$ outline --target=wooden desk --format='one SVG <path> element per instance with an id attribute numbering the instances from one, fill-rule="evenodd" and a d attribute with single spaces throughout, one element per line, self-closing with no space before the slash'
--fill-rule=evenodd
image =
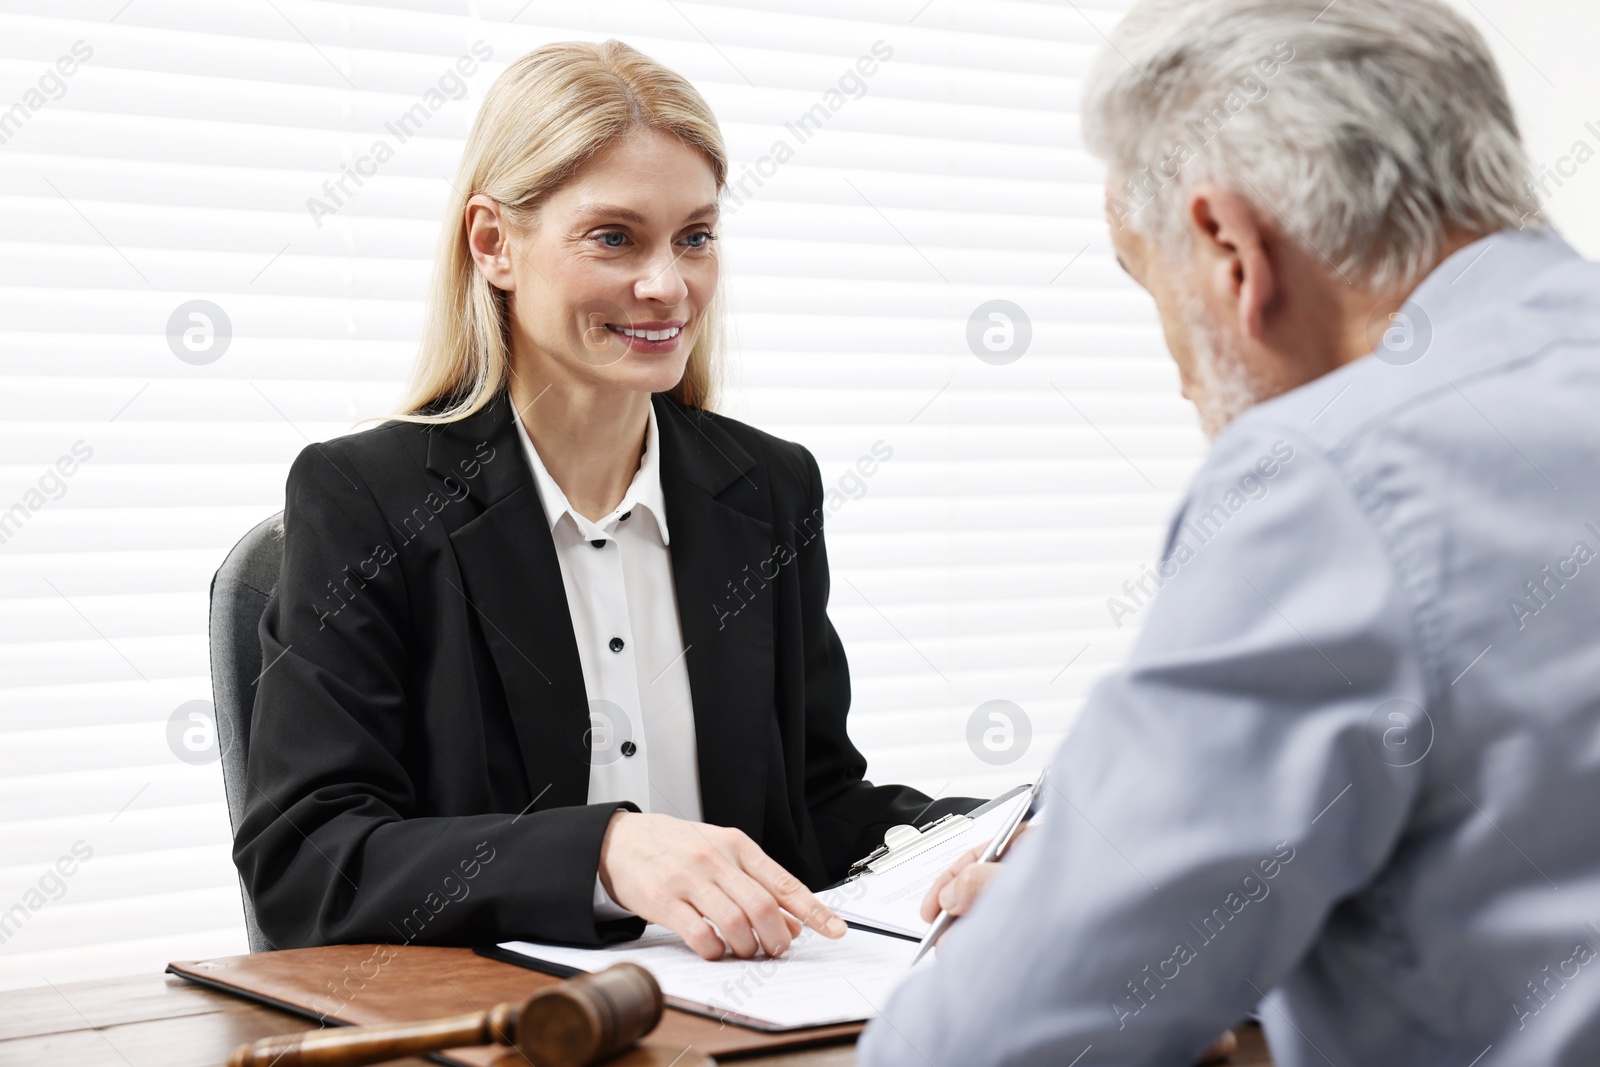
<path id="1" fill-rule="evenodd" d="M 305 1019 L 215 992 L 167 975 L 155 974 L 0 992 L 0 1067 L 70 1063 L 74 1067 L 222 1067 L 233 1047 L 258 1038 L 310 1029 Z M 854 1047 L 838 1046 L 733 1061 L 746 1067 L 855 1067 Z M 1271 1067 L 1258 1027 L 1242 1029 L 1240 1053 L 1231 1060 L 1235 1067 Z M 433 1067 L 429 1060 L 411 1059 L 392 1062 L 409 1067 Z"/>

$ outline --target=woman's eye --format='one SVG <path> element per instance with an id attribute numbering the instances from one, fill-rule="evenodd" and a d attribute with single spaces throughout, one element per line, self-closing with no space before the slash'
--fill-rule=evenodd
<path id="1" fill-rule="evenodd" d="M 611 248 L 621 248 L 626 242 L 626 236 L 620 232 L 612 231 L 597 235 L 596 239 L 606 247 Z"/>
<path id="2" fill-rule="evenodd" d="M 715 240 L 715 235 L 708 231 L 699 231 L 686 236 L 684 240 L 690 249 L 705 249 Z"/>

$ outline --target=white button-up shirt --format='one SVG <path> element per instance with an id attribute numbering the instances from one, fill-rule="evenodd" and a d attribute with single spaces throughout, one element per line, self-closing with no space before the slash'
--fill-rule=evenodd
<path id="1" fill-rule="evenodd" d="M 669 550 L 670 537 L 661 485 L 658 425 L 653 405 L 649 412 L 645 451 L 639 468 L 618 507 L 597 523 L 577 512 L 547 470 L 520 419 L 524 449 L 550 526 L 578 648 L 591 722 L 591 761 L 587 801 L 592 804 L 629 800 L 645 812 L 658 812 L 697 822 L 702 818 L 693 709 Z M 596 917 L 613 918 L 628 914 L 611 901 L 596 878 Z"/>

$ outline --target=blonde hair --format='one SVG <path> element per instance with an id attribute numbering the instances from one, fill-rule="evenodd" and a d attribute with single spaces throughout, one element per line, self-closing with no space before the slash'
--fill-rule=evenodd
<path id="1" fill-rule="evenodd" d="M 719 196 L 724 189 L 728 168 L 726 152 L 715 117 L 700 94 L 681 76 L 619 40 L 600 43 L 562 42 L 542 46 L 516 59 L 491 85 L 469 135 L 445 213 L 429 294 L 419 354 L 397 418 L 420 423 L 451 423 L 478 412 L 506 385 L 510 369 L 508 294 L 489 283 L 478 270 L 469 251 L 464 211 L 467 199 L 481 192 L 495 199 L 515 227 L 531 224 L 541 203 L 599 152 L 636 130 L 661 131 L 702 152 L 713 170 Z M 668 394 L 686 405 L 708 409 L 715 399 L 715 355 L 720 336 L 721 296 L 711 300 L 682 378 Z"/>

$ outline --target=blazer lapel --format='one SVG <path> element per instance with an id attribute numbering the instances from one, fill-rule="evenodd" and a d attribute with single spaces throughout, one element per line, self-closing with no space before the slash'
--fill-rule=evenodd
<path id="1" fill-rule="evenodd" d="M 507 395 L 503 392 L 486 409 L 467 419 L 441 427 L 430 434 L 427 465 L 433 473 L 466 482 L 483 510 L 449 534 L 464 587 L 460 590 L 478 621 L 502 682 L 533 800 L 530 810 L 587 803 L 589 774 L 588 705 L 571 617 L 547 518 L 527 464 Z M 469 457 L 481 463 L 481 476 L 472 482 L 462 477 L 460 464 Z"/>
<path id="2" fill-rule="evenodd" d="M 741 829 L 761 841 L 774 708 L 773 593 L 755 582 L 744 584 L 774 552 L 771 524 L 753 515 L 766 497 L 754 480 L 757 463 L 736 441 L 704 415 L 657 394 L 655 401 L 660 434 L 663 493 L 671 535 L 672 567 L 694 712 L 704 820 Z M 745 605 L 733 614 L 727 606 L 741 604 Z"/>
<path id="3" fill-rule="evenodd" d="M 735 440 L 704 415 L 657 394 L 664 501 L 672 533 L 671 560 L 694 710 L 703 815 L 707 822 L 736 827 L 761 840 L 775 702 L 772 593 L 757 575 L 774 551 L 771 523 L 759 518 L 767 494 L 755 481 L 757 463 Z M 426 467 L 440 477 L 456 476 L 462 462 L 477 458 L 482 472 L 467 488 L 482 510 L 450 533 L 465 596 L 481 627 L 504 688 L 536 809 L 587 803 L 589 709 L 570 613 L 546 516 L 525 460 L 509 401 L 504 393 L 477 415 L 430 432 Z"/>

